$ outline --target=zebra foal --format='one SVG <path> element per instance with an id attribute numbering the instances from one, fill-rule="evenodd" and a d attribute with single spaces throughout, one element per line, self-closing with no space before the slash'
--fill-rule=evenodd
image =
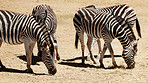
<path id="1" fill-rule="evenodd" d="M 88 37 L 93 38 L 93 37 L 98 39 L 102 37 L 105 43 L 104 45 L 105 45 L 103 50 L 101 54 L 101 57 L 103 57 L 105 52 L 105 49 L 108 48 L 110 52 L 112 58 L 112 62 L 114 66 L 118 66 L 117 65 L 114 59 L 114 54 L 113 50 L 111 46 L 111 43 L 114 38 L 117 38 L 120 42 L 123 48 L 123 51 L 122 56 L 124 59 L 129 68 L 134 68 L 135 66 L 135 64 L 134 57 L 137 51 L 135 49 L 137 46 L 137 41 L 134 34 L 132 29 L 128 27 L 131 27 L 129 26 L 122 26 L 115 16 L 110 13 L 98 12 L 96 8 L 91 6 L 86 7 L 82 8 L 81 8 L 76 12 L 74 17 L 73 20 L 76 31 L 76 39 L 75 44 L 76 48 L 78 44 L 78 39 L 80 39 L 81 46 L 82 52 L 82 63 L 84 63 L 84 51 L 85 47 L 84 42 L 84 32 L 86 33 Z M 99 62 L 101 67 L 104 67 L 103 60 L 104 59 L 100 59 Z M 129 34 L 132 37 L 128 37 Z M 90 55 L 92 56 L 92 54 L 90 51 Z"/>
<path id="2" fill-rule="evenodd" d="M 0 46 L 2 45 L 2 41 L 3 42 L 13 45 L 25 43 L 24 44 L 26 54 L 27 62 L 27 67 L 26 72 L 33 72 L 31 68 L 31 61 L 33 49 L 36 42 L 40 45 L 40 49 L 42 52 L 42 60 L 47 68 L 48 69 L 48 73 L 53 75 L 57 72 L 56 67 L 53 59 L 54 49 L 53 43 L 47 30 L 45 25 L 39 25 L 32 16 L 21 14 L 16 13 L 8 11 L 2 10 L 0 10 Z M 2 63 L 0 59 L 0 63 L 1 68 L 0 70 L 6 69 L 5 68 L 5 67 Z"/>
<path id="3" fill-rule="evenodd" d="M 56 56 L 57 60 L 60 60 L 60 57 L 58 51 L 58 44 L 56 36 L 57 21 L 57 19 L 55 13 L 53 11 L 50 6 L 45 4 L 46 5 L 42 4 L 43 5 L 37 5 L 37 6 L 33 8 L 32 14 L 34 18 L 35 18 L 37 22 L 41 24 L 45 24 L 45 25 L 49 32 L 51 36 L 54 41 L 54 44 L 56 52 Z M 39 49 L 38 56 L 41 56 L 41 51 L 39 50 L 40 48 L 39 44 L 38 47 L 38 51 Z"/>

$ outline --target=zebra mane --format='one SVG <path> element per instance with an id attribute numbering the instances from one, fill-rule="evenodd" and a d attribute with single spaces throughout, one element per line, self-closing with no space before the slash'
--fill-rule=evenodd
<path id="1" fill-rule="evenodd" d="M 104 8 L 117 8 L 118 7 L 128 5 L 126 4 L 121 4 L 117 5 L 106 7 Z"/>
<path id="2" fill-rule="evenodd" d="M 96 9 L 97 8 L 93 5 L 89 5 L 89 6 L 84 7 L 87 8 L 92 8 Z"/>
<path id="3" fill-rule="evenodd" d="M 122 24 L 122 22 L 126 22 L 123 24 L 126 24 L 129 30 L 132 34 L 128 35 L 127 35 L 130 40 L 131 41 L 136 40 L 136 38 L 134 34 L 133 30 L 129 23 L 128 22 L 127 23 L 125 19 L 119 16 L 114 16 L 119 24 L 123 27 L 126 26 Z"/>

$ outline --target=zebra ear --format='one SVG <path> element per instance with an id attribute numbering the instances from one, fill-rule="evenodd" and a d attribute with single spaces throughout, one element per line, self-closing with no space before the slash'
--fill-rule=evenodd
<path id="1" fill-rule="evenodd" d="M 33 9 L 32 14 L 34 17 L 36 12 L 35 9 Z"/>
<path id="2" fill-rule="evenodd" d="M 36 13 L 35 9 L 33 9 L 32 13 L 33 19 L 34 17 L 36 21 L 36 18 L 35 13 Z"/>

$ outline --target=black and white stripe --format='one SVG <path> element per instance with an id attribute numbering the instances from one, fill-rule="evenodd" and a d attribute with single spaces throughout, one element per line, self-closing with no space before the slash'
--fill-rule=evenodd
<path id="1" fill-rule="evenodd" d="M 43 4 L 41 5 L 37 5 L 37 6 L 33 8 L 32 15 L 35 17 L 36 21 L 40 23 L 41 24 L 45 24 L 47 29 L 48 29 L 49 32 L 51 36 L 54 41 L 54 45 L 56 50 L 56 56 L 58 61 L 60 58 L 58 51 L 58 44 L 56 36 L 57 21 L 57 19 L 55 14 L 49 5 L 45 5 Z M 37 47 L 40 48 L 40 46 Z M 39 54 L 38 56 L 40 56 Z"/>
<path id="2" fill-rule="evenodd" d="M 107 14 L 111 14 L 115 16 L 117 20 L 120 24 L 121 26 L 122 24 L 123 29 L 125 26 L 129 26 L 129 28 L 133 29 L 134 24 L 136 23 L 136 29 L 140 38 L 141 38 L 141 34 L 140 27 L 138 20 L 136 16 L 136 12 L 129 6 L 125 4 L 121 5 L 117 5 L 103 8 L 97 8 L 98 12 L 99 14 L 99 12 L 103 12 Z M 93 48 L 94 43 L 97 41 L 98 45 L 98 49 L 99 48 L 101 48 L 100 41 L 99 39 L 94 39 L 92 46 L 89 48 Z M 101 50 L 99 49 L 98 58 L 101 52 Z M 131 34 L 127 34 L 130 39 L 133 39 L 129 37 L 133 37 L 129 35 Z M 92 41 L 91 38 L 88 37 L 88 40 L 91 41 Z M 96 7 L 94 6 L 92 5 L 92 7 Z M 88 55 L 89 57 L 89 54 Z"/>
<path id="3" fill-rule="evenodd" d="M 135 63 L 134 58 L 135 52 L 136 54 L 134 47 L 137 43 L 135 43 L 136 39 L 135 38 L 135 34 L 134 36 L 133 31 L 130 27 L 129 29 L 130 26 L 127 26 L 128 24 L 125 26 L 121 25 L 121 24 L 117 18 L 117 17 L 112 14 L 113 13 L 108 13 L 99 11 L 94 7 L 96 6 L 89 6 L 82 8 L 78 10 L 73 19 L 75 28 L 76 30 L 76 40 L 75 44 L 77 48 L 78 38 L 79 38 L 81 43 L 82 53 L 82 57 L 84 57 L 84 31 L 89 37 L 99 38 L 103 38 L 105 43 L 105 45 L 103 51 L 101 55 L 101 57 L 104 57 L 104 54 L 108 46 L 108 48 L 111 54 L 114 67 L 115 66 L 117 66 L 115 61 L 113 57 L 114 54 L 111 46 L 111 42 L 114 38 L 118 38 L 118 39 L 121 43 L 123 47 L 123 54 L 122 54 L 124 58 L 126 63 L 127 63 L 128 67 L 133 68 L 134 68 Z M 102 59 L 100 59 L 101 66 L 103 66 Z M 130 35 L 132 36 L 132 40 L 127 36 Z M 84 62 L 84 58 L 82 60 L 83 64 Z M 126 50 L 128 49 L 129 51 Z M 126 56 L 126 60 L 125 58 Z M 92 54 L 91 55 L 92 57 Z"/>
<path id="4" fill-rule="evenodd" d="M 42 47 L 40 48 L 43 54 L 42 58 L 46 57 L 43 61 L 44 63 L 46 59 L 46 61 L 45 65 L 50 69 L 48 69 L 50 74 L 55 74 L 56 70 L 55 66 L 52 55 L 53 57 L 54 50 L 51 49 L 54 49 L 52 41 L 51 41 L 49 33 L 45 25 L 39 25 L 33 17 L 28 15 L 20 14 L 8 11 L 0 10 L 0 47 L 2 44 L 2 42 L 5 42 L 13 45 L 20 44 L 24 43 L 25 47 L 26 54 L 27 60 L 27 72 L 32 72 L 32 70 L 30 66 L 31 64 L 31 59 L 34 46 L 36 42 Z M 51 64 L 52 63 L 54 64 Z"/>
<path id="5" fill-rule="evenodd" d="M 120 22 L 119 23 L 123 26 L 127 25 L 131 27 L 132 29 L 135 23 L 136 24 L 136 28 L 139 36 L 141 39 L 141 33 L 139 24 L 138 20 L 136 16 L 136 12 L 133 10 L 134 9 L 129 6 L 125 4 L 122 5 L 118 5 L 102 8 L 97 8 L 98 12 L 110 13 L 116 17 L 118 19 L 116 20 Z"/>

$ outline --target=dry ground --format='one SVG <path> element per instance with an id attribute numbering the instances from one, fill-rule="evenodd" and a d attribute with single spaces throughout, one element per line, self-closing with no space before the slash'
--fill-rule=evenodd
<path id="1" fill-rule="evenodd" d="M 57 36 L 58 37 L 60 54 L 62 60 L 57 62 L 56 65 L 58 72 L 53 76 L 49 76 L 46 68 L 42 62 L 38 62 L 33 64 L 32 66 L 32 70 L 33 68 L 35 74 L 31 74 L 23 73 L 23 70 L 27 69 L 26 68 L 26 63 L 24 55 L 25 55 L 24 49 L 24 45 L 10 45 L 3 43 L 2 47 L 0 49 L 0 59 L 1 59 L 3 63 L 8 69 L 7 71 L 0 72 L 0 83 L 55 83 L 108 83 L 142 83 L 147 83 L 148 81 L 148 47 L 147 40 L 148 42 L 148 35 L 147 33 L 148 29 L 146 29 L 148 25 L 148 4 L 147 6 L 148 0 L 0 0 L 0 9 L 12 11 L 20 13 L 31 14 L 32 8 L 39 4 L 46 4 L 50 5 L 53 9 L 57 16 L 58 21 Z M 91 62 L 93 61 L 87 61 L 85 65 L 81 65 L 81 59 L 78 58 L 82 56 L 81 55 L 80 44 L 78 50 L 76 50 L 74 46 L 75 34 L 75 30 L 73 26 L 72 19 L 74 15 L 74 14 L 78 9 L 79 8 L 89 5 L 93 4 L 97 6 L 98 7 L 104 7 L 119 4 L 125 4 L 125 3 L 134 8 L 136 12 L 140 22 L 142 33 L 142 39 L 140 39 L 138 46 L 138 54 L 135 58 L 136 63 L 136 67 L 133 69 L 126 69 L 126 65 L 122 57 L 117 57 L 115 58 L 117 62 L 117 64 L 122 68 L 112 68 L 111 59 L 112 58 L 105 58 L 104 61 L 105 66 L 107 69 L 96 68 L 96 66 Z M 122 52 L 122 48 L 119 42 L 120 41 L 114 40 L 112 43 L 115 54 L 116 55 L 121 55 Z M 94 49 L 94 54 L 97 54 L 97 45 Z M 37 52 L 36 46 L 34 50 L 35 56 Z M 63 60 L 67 60 L 72 59 L 68 61 L 61 61 Z M 108 52 L 105 54 L 107 55 L 110 53 Z M 87 54 L 87 50 L 85 54 L 86 55 Z"/>

